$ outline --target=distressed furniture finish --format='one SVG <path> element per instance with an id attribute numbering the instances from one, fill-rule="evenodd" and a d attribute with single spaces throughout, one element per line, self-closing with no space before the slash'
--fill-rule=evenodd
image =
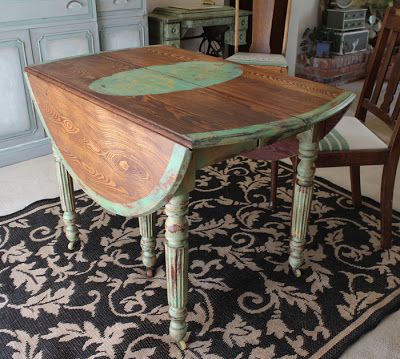
<path id="1" fill-rule="evenodd" d="M 96 8 L 94 0 L 17 0 L 2 0 L 0 7 L 0 67 L 7 70 L 0 73 L 0 87 L 2 95 L 0 102 L 0 166 L 2 166 L 50 153 L 51 145 L 35 112 L 23 78 L 23 68 L 28 65 L 70 56 L 86 55 L 99 50 L 96 17 Z"/>
<path id="2" fill-rule="evenodd" d="M 188 194 L 194 187 L 196 171 L 201 168 L 240 153 L 257 148 L 262 143 L 269 143 L 299 134 L 302 143 L 295 206 L 290 262 L 297 274 L 301 264 L 312 192 L 313 164 L 318 141 L 342 115 L 354 98 L 352 93 L 303 80 L 221 60 L 171 47 L 156 46 L 139 49 L 102 53 L 98 55 L 60 61 L 27 68 L 27 78 L 47 132 L 52 139 L 56 156 L 60 159 L 61 189 L 71 195 L 63 195 L 66 213 L 71 213 L 72 187 L 64 169 L 75 179 L 79 181 L 85 191 L 104 208 L 119 215 L 140 217 L 144 265 L 151 271 L 155 264 L 154 243 L 151 214 L 165 205 L 166 215 L 166 268 L 171 336 L 185 348 L 188 282 Z M 66 219 L 72 244 L 75 240 L 74 218 L 68 214 Z"/>
<path id="3" fill-rule="evenodd" d="M 141 47 L 148 44 L 147 7 L 145 0 L 19 0 L 1 0 L 0 11 L 0 67 L 8 70 L 0 72 L 0 87 L 2 95 L 0 101 L 0 166 L 3 166 L 50 153 L 51 144 L 34 110 L 33 105 L 23 79 L 23 70 L 24 66 L 75 56 L 92 54 L 100 50 L 112 50 L 130 47 Z"/>
<path id="4" fill-rule="evenodd" d="M 99 32 L 101 50 L 106 51 L 117 50 L 121 49 L 142 47 L 148 44 L 148 32 L 147 5 L 146 0 L 96 0 Z"/>
<path id="5" fill-rule="evenodd" d="M 225 34 L 225 44 L 234 45 L 235 33 L 235 8 L 227 6 L 216 7 L 197 9 L 186 9 L 170 7 L 162 8 L 156 8 L 149 16 L 149 28 L 150 44 L 161 44 L 174 46 L 179 48 L 181 41 L 189 29 L 201 27 L 223 25 L 229 25 L 230 29 Z M 239 43 L 242 45 L 246 44 L 246 35 L 248 27 L 248 18 L 251 12 L 244 10 L 240 12 L 239 27 Z"/>

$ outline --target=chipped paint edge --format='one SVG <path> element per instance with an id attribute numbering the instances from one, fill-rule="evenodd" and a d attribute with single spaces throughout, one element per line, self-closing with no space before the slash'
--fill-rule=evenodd
<path id="1" fill-rule="evenodd" d="M 245 140 L 249 140 L 262 138 L 283 139 L 291 136 L 308 129 L 312 126 L 334 115 L 344 109 L 352 103 L 357 96 L 353 93 L 345 90 L 343 93 L 327 103 L 311 111 L 286 119 L 263 124 L 254 125 L 243 128 L 216 131 L 200 133 L 193 133 L 186 135 L 193 141 L 193 148 L 201 148 L 208 147 L 212 145 L 229 145 Z"/>

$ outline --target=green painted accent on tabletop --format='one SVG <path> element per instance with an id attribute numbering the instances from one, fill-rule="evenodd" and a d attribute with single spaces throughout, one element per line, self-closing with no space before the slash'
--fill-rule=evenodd
<path id="1" fill-rule="evenodd" d="M 208 147 L 212 145 L 224 145 L 233 144 L 244 140 L 248 140 L 260 138 L 282 139 L 290 136 L 307 129 L 313 125 L 322 121 L 334 115 L 352 103 L 356 97 L 355 93 L 345 91 L 334 99 L 322 106 L 309 112 L 286 119 L 263 124 L 254 125 L 242 128 L 229 129 L 229 130 L 212 131 L 201 133 L 196 133 L 188 134 L 188 136 L 193 142 L 193 148 Z"/>
<path id="2" fill-rule="evenodd" d="M 235 64 L 220 62 L 196 61 L 188 61 L 175 64 L 151 66 L 117 73 L 110 76 L 99 79 L 89 85 L 90 89 L 98 93 L 115 96 L 137 96 L 163 94 L 180 91 L 187 91 L 207 87 L 228 81 L 236 78 L 242 76 L 242 71 L 241 67 Z"/>
<path id="3" fill-rule="evenodd" d="M 331 130 L 329 134 L 328 134 L 320 141 L 319 146 L 319 150 L 322 151 L 326 152 L 337 151 L 346 151 L 350 150 L 350 146 L 348 142 L 347 141 L 338 130 L 334 128 L 334 129 Z"/>
<path id="4" fill-rule="evenodd" d="M 301 119 L 310 127 L 331 117 L 339 112 L 351 104 L 356 98 L 356 94 L 348 91 L 345 91 L 334 99 L 323 105 L 313 110 L 306 113 L 300 115 L 296 115 L 297 118 Z"/>
<path id="5" fill-rule="evenodd" d="M 27 74 L 24 73 L 25 79 L 39 117 L 46 131 L 52 142 L 55 154 L 59 157 L 70 175 L 79 182 L 83 190 L 95 201 L 103 208 L 111 212 L 119 215 L 128 217 L 133 216 L 142 216 L 151 214 L 166 204 L 171 196 L 175 193 L 182 181 L 189 165 L 192 154 L 190 150 L 178 144 L 175 144 L 168 164 L 159 184 L 149 195 L 134 202 L 126 204 L 116 203 L 109 200 L 98 194 L 86 185 L 74 172 L 62 155 L 53 139 L 39 108 L 34 96 Z"/>

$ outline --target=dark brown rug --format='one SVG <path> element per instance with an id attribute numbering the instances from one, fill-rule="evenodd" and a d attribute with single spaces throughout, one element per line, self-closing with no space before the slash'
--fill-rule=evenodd
<path id="1" fill-rule="evenodd" d="M 395 213 L 394 247 L 390 250 L 380 251 L 379 206 L 373 201 L 364 197 L 364 206 L 359 212 L 352 208 L 348 192 L 322 179 L 317 179 L 312 212 L 306 264 L 301 278 L 296 279 L 289 269 L 287 260 L 290 219 L 292 172 L 281 167 L 278 210 L 275 214 L 268 209 L 269 165 L 238 157 L 199 172 L 196 190 L 191 194 L 190 216 L 190 240 L 189 347 L 185 353 L 169 340 L 163 241 L 164 216 L 160 211 L 157 223 L 158 246 L 158 266 L 155 279 L 147 279 L 140 258 L 138 221 L 107 214 L 80 192 L 77 197 L 81 245 L 77 252 L 68 252 L 60 218 L 59 199 L 40 201 L 13 215 L 0 218 L 0 357 L 37 359 L 60 358 L 233 358 L 237 359 L 298 358 L 336 358 L 361 335 L 372 328 L 389 313 L 400 308 L 400 215 Z"/>

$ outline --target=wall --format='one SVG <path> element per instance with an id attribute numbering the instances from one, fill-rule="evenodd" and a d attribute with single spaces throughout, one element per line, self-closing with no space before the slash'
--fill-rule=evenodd
<path id="1" fill-rule="evenodd" d="M 304 32 L 307 27 L 312 27 L 316 26 L 318 22 L 319 6 L 319 0 L 293 0 L 292 3 L 291 19 L 289 28 L 287 54 L 287 58 L 289 67 L 289 74 L 294 76 L 297 56 L 300 50 L 300 43 Z"/>

